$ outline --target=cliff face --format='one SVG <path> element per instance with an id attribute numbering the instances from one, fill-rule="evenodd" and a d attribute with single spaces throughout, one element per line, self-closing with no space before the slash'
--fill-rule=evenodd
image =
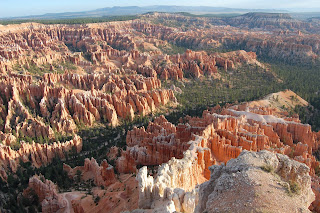
<path id="1" fill-rule="evenodd" d="M 197 203 L 197 190 L 195 186 L 206 181 L 205 175 L 205 171 L 212 162 L 210 162 L 210 155 L 209 150 L 200 147 L 203 142 L 203 138 L 199 137 L 189 142 L 192 143 L 192 147 L 184 153 L 184 157 L 181 159 L 172 159 L 167 163 L 161 165 L 158 169 L 156 179 L 148 174 L 147 166 L 140 169 L 137 175 L 137 179 L 139 183 L 139 208 L 144 209 L 155 209 L 152 211 L 165 212 L 172 212 L 176 211 L 183 212 L 193 212 Z M 200 157 L 197 159 L 197 155 Z"/>
<path id="2" fill-rule="evenodd" d="M 175 103 L 176 99 L 172 90 L 161 89 L 161 81 L 155 77 L 145 77 L 133 74 L 122 77 L 118 75 L 112 74 L 96 75 L 98 74 L 80 76 L 72 74 L 59 75 L 47 74 L 43 79 L 51 85 L 59 83 L 76 88 L 65 95 L 64 103 L 69 103 L 69 112 L 75 121 L 84 123 L 86 125 L 92 125 L 93 121 L 101 121 L 105 120 L 114 126 L 118 125 L 118 118 L 126 118 L 133 119 L 136 113 L 137 114 L 147 115 L 161 105 L 165 105 L 169 102 Z"/>
<path id="3" fill-rule="evenodd" d="M 143 17 L 149 19 L 154 20 L 158 20 L 158 22 L 168 24 L 172 23 L 172 19 L 181 24 L 181 28 L 185 27 L 196 26 L 205 26 L 209 29 L 208 24 L 215 26 L 225 26 L 229 25 L 235 27 L 248 30 L 249 29 L 271 31 L 304 31 L 310 33 L 315 33 L 319 32 L 318 26 L 319 22 L 319 18 L 315 17 L 307 20 L 303 20 L 295 18 L 288 13 L 272 13 L 256 12 L 252 12 L 237 16 L 229 17 L 192 17 L 181 14 L 160 13 L 156 13 L 143 15 Z"/>
<path id="4" fill-rule="evenodd" d="M 127 151 L 122 151 L 121 156 L 117 161 L 117 170 L 122 173 L 125 172 L 135 172 L 136 168 L 136 165 L 159 165 L 163 163 L 168 162 L 172 157 L 183 158 L 183 152 L 190 146 L 186 143 L 191 139 L 191 133 L 187 126 L 178 126 L 177 128 L 166 120 L 163 115 L 148 125 L 147 130 L 134 128 L 133 130 L 128 132 L 127 137 Z"/>
<path id="5" fill-rule="evenodd" d="M 244 151 L 238 158 L 230 160 L 226 165 L 214 166 L 210 167 L 211 172 L 211 176 L 210 180 L 200 185 L 199 194 L 199 202 L 196 208 L 195 212 L 251 212 L 260 211 L 283 212 L 311 212 L 308 208 L 315 198 L 314 194 L 311 189 L 311 178 L 309 174 L 309 169 L 306 165 L 290 159 L 286 156 L 265 151 L 257 152 L 250 152 Z M 293 191 L 293 184 L 295 184 L 299 191 Z M 275 194 L 277 199 L 269 195 Z M 266 168 L 271 169 L 266 171 Z M 242 195 L 245 191 L 245 196 Z"/>
<path id="6" fill-rule="evenodd" d="M 138 199 L 137 182 L 133 176 L 127 174 L 123 174 L 118 176 L 119 180 L 108 186 L 103 188 L 103 190 L 98 187 L 93 188 L 92 193 L 94 195 L 85 195 L 85 193 L 79 194 L 79 192 L 72 192 L 68 193 L 70 200 L 71 205 L 70 211 L 76 213 L 93 212 L 91 213 L 108 212 L 116 213 L 119 212 L 129 212 L 134 210 L 138 208 Z M 98 202 L 93 202 L 96 197 L 100 198 Z"/>
<path id="7" fill-rule="evenodd" d="M 292 156 L 306 162 L 310 162 L 311 168 L 311 173 L 314 174 L 315 165 L 318 165 L 315 159 L 312 155 L 312 150 L 317 150 L 318 146 L 318 138 L 317 134 L 311 131 L 311 127 L 294 121 L 287 121 L 283 118 L 279 118 L 273 115 L 267 115 L 244 111 L 239 111 L 232 109 L 224 109 L 220 115 L 213 112 L 204 111 L 202 119 L 188 117 L 187 124 L 180 124 L 176 127 L 166 121 L 164 117 L 160 117 L 148 126 L 147 131 L 143 128 L 139 129 L 134 129 L 127 134 L 127 150 L 122 152 L 122 156 L 117 160 L 117 167 L 122 172 L 135 172 L 135 165 L 159 165 L 174 157 L 179 159 L 183 158 L 183 152 L 190 148 L 190 143 L 189 141 L 193 139 L 193 135 L 208 136 L 204 146 L 210 150 L 210 156 L 214 161 L 225 162 L 238 156 L 242 150 L 257 151 L 266 149 L 285 154 L 289 154 L 291 150 L 295 150 Z M 256 108 L 246 109 L 256 111 Z M 268 112 L 273 112 L 267 109 Z M 259 112 L 263 111 L 261 108 Z"/>

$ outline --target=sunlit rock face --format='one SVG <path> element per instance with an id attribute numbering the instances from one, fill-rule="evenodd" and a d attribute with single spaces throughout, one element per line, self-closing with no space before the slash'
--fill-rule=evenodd
<path id="1" fill-rule="evenodd" d="M 316 195 L 319 194 L 317 185 L 318 179 L 315 175 L 315 168 L 319 166 L 311 150 L 318 150 L 319 135 L 311 130 L 310 125 L 301 124 L 298 119 L 289 118 L 282 114 L 275 108 L 252 106 L 250 102 L 246 107 L 240 105 L 212 111 L 204 111 L 202 118 L 185 117 L 185 124 L 173 125 L 161 116 L 150 123 L 147 129 L 135 129 L 128 133 L 127 138 L 128 149 L 122 153 L 122 157 L 118 159 L 117 167 L 129 169 L 127 172 L 133 172 L 137 165 L 160 165 L 156 173 L 144 167 L 140 169 L 137 178 L 140 188 L 139 207 L 143 209 L 153 209 L 157 211 L 172 212 L 176 211 L 187 212 L 193 212 L 197 206 L 199 185 L 209 179 L 215 172 L 214 168 L 221 168 L 209 166 L 232 162 L 230 160 L 238 157 L 244 150 L 256 152 L 263 150 L 268 150 L 267 155 L 279 160 L 277 165 L 294 164 L 287 175 L 279 166 L 272 169 L 282 174 L 283 181 L 292 182 L 306 181 L 302 185 L 307 185 L 308 190 L 301 198 L 298 205 L 293 208 L 313 209 L 317 208 L 317 200 L 310 206 L 315 197 L 310 189 L 312 176 L 312 188 Z M 306 178 L 289 179 L 289 173 L 297 170 L 303 168 L 303 174 Z M 174 157 L 166 163 L 158 160 L 170 156 Z M 260 158 L 263 154 L 259 154 L 253 158 Z M 289 195 L 286 205 L 291 203 Z M 284 187 L 281 194 L 286 195 Z M 182 156 L 179 151 L 184 148 Z M 286 155 L 295 160 L 290 160 Z M 165 149 L 167 145 L 171 149 Z M 260 166 L 255 165 L 256 170 Z M 186 195 L 186 200 L 182 199 Z M 201 211 L 205 211 L 205 206 Z M 213 177 L 212 182 L 216 181 Z"/>

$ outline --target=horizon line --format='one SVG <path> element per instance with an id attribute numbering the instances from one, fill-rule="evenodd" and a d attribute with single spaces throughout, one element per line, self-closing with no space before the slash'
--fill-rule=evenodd
<path id="1" fill-rule="evenodd" d="M 315 13 L 320 12 L 320 7 L 318 8 L 300 8 L 296 7 L 286 8 L 249 8 L 231 7 L 215 6 L 201 5 L 197 6 L 183 5 L 149 5 L 141 6 L 133 5 L 129 5 L 127 6 L 119 6 L 105 7 L 101 7 L 94 9 L 89 10 L 69 11 L 62 11 L 43 13 L 32 14 L 28 15 L 16 16 L 0 16 L 0 19 L 24 18 L 26 18 L 34 16 L 43 16 L 52 14 L 77 13 L 95 11 L 108 8 L 110 9 L 115 8 L 122 8 L 135 7 L 139 8 L 154 7 L 159 7 L 163 6 L 170 7 L 191 7 L 195 8 L 199 7 L 218 8 L 230 9 L 249 10 L 247 11 L 254 10 L 268 10 L 273 11 L 271 10 L 278 11 L 285 11 L 288 13 Z M 222 14 L 228 12 L 216 12 Z M 151 12 L 160 12 L 158 11 L 148 11 Z M 112 15 L 115 16 L 123 16 L 121 15 Z M 85 18 L 90 18 L 88 17 L 82 17 Z M 179 12 L 183 12 L 185 11 L 181 11 Z M 173 12 L 169 12 L 167 13 L 171 13 Z M 188 12 L 191 13 L 193 12 Z M 73 17 L 76 18 L 78 17 Z"/>

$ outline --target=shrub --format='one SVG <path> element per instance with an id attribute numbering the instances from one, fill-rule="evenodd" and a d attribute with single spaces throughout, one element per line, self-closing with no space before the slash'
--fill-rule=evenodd
<path id="1" fill-rule="evenodd" d="M 299 194 L 301 188 L 300 187 L 298 183 L 293 181 L 290 181 L 289 184 L 290 188 L 290 192 L 294 194 Z"/>
<path id="2" fill-rule="evenodd" d="M 260 167 L 263 171 L 270 173 L 271 173 L 275 170 L 274 169 L 271 165 L 267 164 Z"/>

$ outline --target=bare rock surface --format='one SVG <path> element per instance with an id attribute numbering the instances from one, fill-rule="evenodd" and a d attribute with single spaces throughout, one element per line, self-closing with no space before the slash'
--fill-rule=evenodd
<path id="1" fill-rule="evenodd" d="M 211 172 L 211 177 L 209 181 L 200 185 L 199 194 L 199 202 L 195 212 L 262 212 L 266 211 L 271 212 L 311 212 L 308 208 L 315 198 L 314 194 L 311 189 L 311 178 L 309 174 L 309 169 L 306 165 L 290 159 L 284 155 L 271 153 L 267 151 L 255 152 L 244 151 L 235 159 L 230 160 L 226 165 L 214 166 L 210 167 Z"/>

